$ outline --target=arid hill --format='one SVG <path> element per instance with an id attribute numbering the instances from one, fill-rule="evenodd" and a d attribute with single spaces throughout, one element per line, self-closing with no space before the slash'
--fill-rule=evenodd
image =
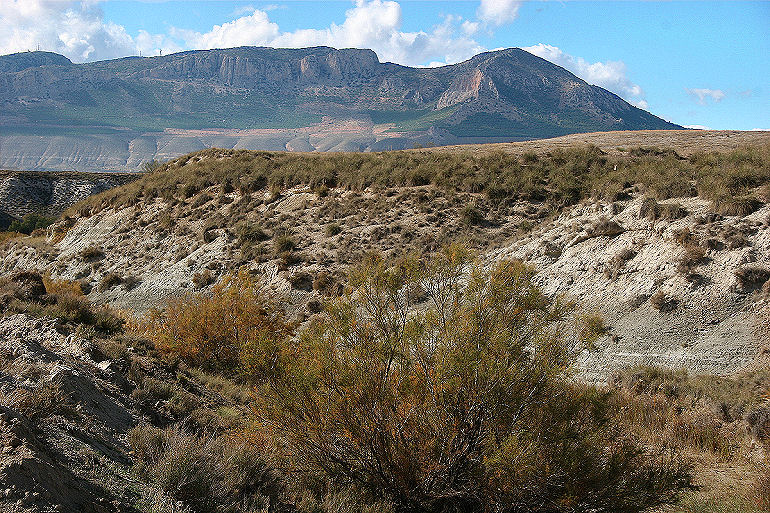
<path id="1" fill-rule="evenodd" d="M 214 350 L 183 345 L 222 320 L 213 313 L 225 308 L 237 318 L 238 291 L 252 280 L 276 303 L 258 304 L 257 317 L 278 308 L 288 330 L 312 338 L 328 315 L 342 315 L 362 277 L 350 270 L 377 252 L 389 266 L 406 254 L 417 255 L 417 267 L 453 241 L 478 255 L 477 272 L 490 272 L 502 261 L 521 261 L 533 267 L 533 305 L 575 303 L 559 328 L 570 334 L 568 383 L 579 397 L 587 397 L 624 435 L 611 440 L 635 440 L 674 470 L 679 460 L 692 466 L 697 490 L 686 491 L 669 511 L 757 511 L 767 494 L 766 442 L 770 439 L 770 415 L 764 398 L 770 382 L 766 342 L 770 336 L 770 136 L 766 133 L 681 131 L 583 134 L 545 141 L 376 153 L 299 153 L 209 149 L 175 159 L 129 183 L 89 197 L 68 209 L 56 223 L 29 236 L 13 236 L 2 242 L 0 269 L 0 433 L 9 449 L 0 453 L 0 505 L 13 511 L 38 512 L 89 505 L 92 511 L 190 511 L 228 507 L 238 512 L 270 504 L 279 511 L 360 511 L 362 506 L 399 511 L 398 501 L 383 504 L 353 488 L 334 488 L 286 470 L 306 460 L 287 457 L 269 441 L 286 434 L 259 415 L 271 407 L 263 380 L 279 379 L 264 358 L 254 358 L 225 366 L 224 334 Z M 429 281 L 405 291 L 418 313 L 431 308 Z M 193 491 L 178 484 L 186 479 L 199 484 Z M 581 427 L 588 409 L 575 412 Z M 308 367 L 327 362 L 321 354 Z M 369 373 L 343 375 L 354 381 Z M 225 502 L 231 494 L 244 502 Z"/>

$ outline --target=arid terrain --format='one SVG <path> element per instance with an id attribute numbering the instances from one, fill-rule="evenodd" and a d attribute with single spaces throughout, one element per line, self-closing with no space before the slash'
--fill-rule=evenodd
<path id="1" fill-rule="evenodd" d="M 265 382 L 252 379 L 242 358 L 235 371 L 204 364 L 196 352 L 185 352 L 161 337 L 163 316 L 224 292 L 239 271 L 258 281 L 260 289 L 274 299 L 292 333 L 311 337 L 312 328 L 361 285 L 353 269 L 376 253 L 393 264 L 408 254 L 423 262 L 453 242 L 474 253 L 478 272 L 492 272 L 504 260 L 531 265 L 532 282 L 548 301 L 574 305 L 561 330 L 576 332 L 569 348 L 572 378 L 604 392 L 618 423 L 647 450 L 674 453 L 690 465 L 696 490 L 682 487 L 680 501 L 656 505 L 657 511 L 742 513 L 768 510 L 770 482 L 765 445 L 770 437 L 768 352 L 770 337 L 770 133 L 676 130 L 579 134 L 538 141 L 406 150 L 401 152 L 324 154 L 208 149 L 165 162 L 155 170 L 70 205 L 54 223 L 26 234 L 3 234 L 0 267 L 0 438 L 0 507 L 12 511 L 304 511 L 408 510 L 397 502 L 379 503 L 340 488 L 285 477 L 281 448 L 268 448 L 259 425 Z M 172 448 L 214 462 L 194 472 L 232 471 L 258 447 L 260 474 L 249 474 L 242 483 L 216 482 L 205 501 L 178 482 L 163 481 L 164 469 L 183 464 L 172 458 Z M 20 220 L 28 211 L 8 207 L 41 195 L 34 184 L 13 188 L 11 173 L 0 180 L 0 210 Z M 429 310 L 429 281 L 422 282 L 411 312 Z M 240 504 L 224 506 L 223 495 L 239 496 Z"/>

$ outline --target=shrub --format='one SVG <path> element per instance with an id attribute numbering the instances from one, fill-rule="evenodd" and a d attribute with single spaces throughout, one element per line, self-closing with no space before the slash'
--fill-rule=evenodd
<path id="1" fill-rule="evenodd" d="M 483 212 L 474 204 L 467 204 L 460 212 L 460 219 L 463 224 L 470 226 L 481 225 L 485 220 Z"/>
<path id="2" fill-rule="evenodd" d="M 324 315 L 296 341 L 295 358 L 286 360 L 286 371 L 263 387 L 263 406 L 257 410 L 292 463 L 290 473 L 321 473 L 334 484 L 352 483 L 376 497 L 394 502 L 396 511 L 560 511 L 631 512 L 674 501 L 679 491 L 689 485 L 689 471 L 675 461 L 650 458 L 608 418 L 607 394 L 569 380 L 567 342 L 561 329 L 567 314 L 567 305 L 547 299 L 532 283 L 533 271 L 519 262 L 500 262 L 490 270 L 470 261 L 463 250 L 455 246 L 424 262 L 408 258 L 392 266 L 373 254 L 350 273 L 350 288 L 345 296 L 328 305 Z M 419 283 L 429 298 L 425 309 L 414 311 L 404 288 Z"/>
<path id="3" fill-rule="evenodd" d="M 104 251 L 100 248 L 96 246 L 87 246 L 80 251 L 79 255 L 85 260 L 94 260 L 102 258 L 104 255 Z"/>
<path id="4" fill-rule="evenodd" d="M 734 273 L 741 287 L 746 288 L 758 287 L 761 286 L 770 279 L 770 267 L 765 265 L 757 264 L 747 264 L 735 270 Z"/>
<path id="5" fill-rule="evenodd" d="M 10 280 L 14 289 L 14 296 L 23 301 L 33 301 L 40 300 L 43 295 L 47 293 L 43 277 L 38 271 L 21 271 L 12 275 Z"/>
<path id="6" fill-rule="evenodd" d="M 589 234 L 594 237 L 605 236 L 614 237 L 624 232 L 624 228 L 614 221 L 605 218 L 601 218 L 590 227 Z"/>
<path id="7" fill-rule="evenodd" d="M 652 220 L 659 219 L 661 207 L 654 198 L 647 197 L 641 202 L 639 217 L 646 217 Z"/>
<path id="8" fill-rule="evenodd" d="M 762 202 L 754 196 L 750 195 L 738 196 L 727 195 L 716 198 L 712 201 L 714 210 L 718 213 L 724 215 L 744 217 L 758 210 L 762 206 Z"/>
<path id="9" fill-rule="evenodd" d="M 579 340 L 584 344 L 590 347 L 592 347 L 596 340 L 600 337 L 606 334 L 608 330 L 603 317 L 597 312 L 583 314 L 578 317 L 579 329 Z"/>
<path id="10" fill-rule="evenodd" d="M 52 224 L 56 219 L 56 218 L 43 215 L 36 213 L 31 213 L 26 215 L 21 219 L 12 221 L 6 231 L 22 233 L 28 235 L 38 229 L 46 228 Z"/>
<path id="11" fill-rule="evenodd" d="M 149 161 L 144 162 L 141 166 L 141 171 L 144 173 L 152 173 L 160 170 L 164 167 L 164 163 L 154 159 Z"/>
<path id="12" fill-rule="evenodd" d="M 662 291 L 658 291 L 650 297 L 650 302 L 653 307 L 658 310 L 662 312 L 669 312 L 675 310 L 678 305 L 678 300 L 675 298 L 670 296 Z"/>
<path id="13" fill-rule="evenodd" d="M 703 263 L 706 254 L 706 250 L 700 246 L 693 244 L 688 244 L 684 246 L 684 250 L 677 263 L 679 272 L 687 273 L 693 269 L 694 267 Z"/>
<path id="14" fill-rule="evenodd" d="M 84 295 L 81 284 L 79 282 L 66 280 L 56 280 L 45 274 L 42 278 L 46 292 L 49 294 L 67 294 L 75 296 L 82 296 Z"/>
<path id="15" fill-rule="evenodd" d="M 296 243 L 294 239 L 290 233 L 286 232 L 278 233 L 274 238 L 274 249 L 276 253 L 284 253 L 293 251 L 296 247 Z"/>
<path id="16" fill-rule="evenodd" d="M 255 225 L 245 222 L 238 224 L 236 229 L 236 233 L 239 239 L 239 243 L 242 245 L 252 244 L 269 240 L 270 237 L 259 225 Z"/>
<path id="17" fill-rule="evenodd" d="M 283 356 L 281 342 L 292 331 L 271 295 L 253 278 L 244 271 L 237 274 L 228 274 L 217 284 L 213 286 L 209 295 L 199 294 L 170 301 L 164 311 L 152 311 L 140 326 L 140 330 L 146 333 L 160 351 L 178 356 L 189 363 L 207 369 L 211 369 L 230 374 L 239 369 L 242 375 L 255 380 L 274 373 Z"/>
<path id="18" fill-rule="evenodd" d="M 26 417 L 34 419 L 43 418 L 59 414 L 71 417 L 75 417 L 76 413 L 71 400 L 58 383 L 48 382 L 29 389 L 16 389 L 10 396 L 10 406 Z"/>
<path id="19" fill-rule="evenodd" d="M 331 237 L 337 235 L 342 232 L 342 229 L 340 225 L 336 223 L 331 223 L 325 226 L 325 234 L 327 237 Z"/>
<path id="20" fill-rule="evenodd" d="M 324 293 L 324 292 L 328 291 L 335 282 L 334 278 L 326 271 L 320 271 L 316 276 L 313 281 L 312 286 L 313 290 Z"/>
<path id="21" fill-rule="evenodd" d="M 686 208 L 682 207 L 679 203 L 669 203 L 660 205 L 660 213 L 659 215 L 661 219 L 670 220 L 675 220 L 680 219 L 686 217 L 689 213 Z"/>
<path id="22" fill-rule="evenodd" d="M 210 270 L 207 269 L 199 273 L 197 271 L 193 276 L 192 281 L 196 288 L 203 288 L 213 283 L 214 283 L 215 279 Z"/>
<path id="23" fill-rule="evenodd" d="M 99 291 L 105 291 L 117 285 L 120 285 L 123 281 L 123 277 L 119 274 L 114 272 L 110 272 L 102 277 L 99 284 Z"/>
<path id="24" fill-rule="evenodd" d="M 135 471 L 143 478 L 153 483 L 172 498 L 197 512 L 204 513 L 248 513 L 267 510 L 269 506 L 275 507 L 281 490 L 281 483 L 260 452 L 246 441 L 231 437 L 200 437 L 175 428 L 161 430 L 145 424 L 131 429 L 128 434 L 129 444 L 135 455 Z"/>

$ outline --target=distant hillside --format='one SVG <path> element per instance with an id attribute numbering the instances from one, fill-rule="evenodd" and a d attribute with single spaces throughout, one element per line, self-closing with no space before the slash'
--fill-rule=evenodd
<path id="1" fill-rule="evenodd" d="M 135 169 L 150 158 L 169 158 L 208 147 L 304 151 L 363 151 L 478 142 L 498 142 L 551 137 L 580 132 L 681 128 L 633 106 L 608 91 L 589 84 L 564 69 L 518 48 L 483 53 L 456 65 L 424 69 L 379 62 L 372 50 L 326 48 L 286 49 L 243 47 L 239 48 L 187 52 L 152 58 L 129 58 L 75 65 L 63 56 L 40 51 L 0 56 L 0 166 L 30 169 Z"/>

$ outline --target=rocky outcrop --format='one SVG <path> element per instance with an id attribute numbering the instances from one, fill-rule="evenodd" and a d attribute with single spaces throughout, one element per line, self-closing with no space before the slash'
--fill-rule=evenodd
<path id="1" fill-rule="evenodd" d="M 24 314 L 0 317 L 0 352 L 3 358 L 0 373 L 0 444 L 3 448 L 0 459 L 0 507 L 5 511 L 33 512 L 58 510 L 98 513 L 116 510 L 109 500 L 109 492 L 89 479 L 88 469 L 96 462 L 102 462 L 105 482 L 121 479 L 120 472 L 127 472 L 130 467 L 124 433 L 141 418 L 130 410 L 128 395 L 122 390 L 126 382 L 110 368 L 111 363 L 98 358 L 93 342 L 80 337 L 62 335 L 55 319 L 36 319 Z M 49 417 L 44 423 L 39 417 Z"/>
<path id="2" fill-rule="evenodd" d="M 57 215 L 73 204 L 89 196 L 126 183 L 138 178 L 139 174 L 119 173 L 103 173 L 97 174 L 75 173 L 15 172 L 0 171 L 0 215 L 4 215 L 7 221 L 9 216 L 18 219 L 33 212 L 51 215 Z"/>
<path id="3" fill-rule="evenodd" d="M 676 220 L 650 220 L 641 210 L 643 198 L 633 200 L 604 204 L 588 204 L 570 210 L 530 236 L 491 252 L 490 259 L 515 258 L 532 263 L 538 271 L 536 280 L 546 293 L 574 298 L 585 312 L 597 312 L 605 319 L 609 331 L 591 347 L 583 349 L 578 362 L 584 375 L 595 381 L 605 380 L 616 370 L 637 365 L 656 365 L 709 374 L 730 374 L 745 368 L 761 355 L 770 331 L 770 298 L 760 290 L 762 281 L 750 285 L 740 279 L 741 268 L 770 269 L 770 205 L 746 217 L 737 216 L 723 217 L 711 213 L 709 202 L 696 198 L 681 198 L 665 202 L 688 214 Z M 709 249 L 688 258 L 694 247 Z"/>

